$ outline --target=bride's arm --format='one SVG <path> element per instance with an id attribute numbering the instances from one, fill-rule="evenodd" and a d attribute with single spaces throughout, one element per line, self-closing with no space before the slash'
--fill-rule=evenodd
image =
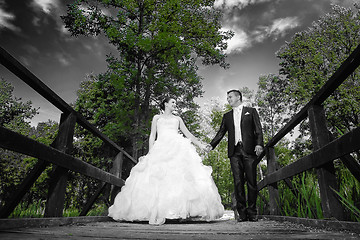
<path id="1" fill-rule="evenodd" d="M 149 138 L 149 152 L 152 147 L 154 143 L 156 138 L 157 126 L 157 121 L 159 117 L 159 115 L 155 115 L 153 118 L 151 126 L 151 132 Z"/>
<path id="2" fill-rule="evenodd" d="M 179 125 L 180 129 L 184 135 L 188 138 L 196 145 L 202 149 L 206 148 L 205 147 L 205 145 L 201 142 L 192 134 L 190 132 L 185 125 L 183 121 L 180 117 L 178 117 L 179 121 Z"/>

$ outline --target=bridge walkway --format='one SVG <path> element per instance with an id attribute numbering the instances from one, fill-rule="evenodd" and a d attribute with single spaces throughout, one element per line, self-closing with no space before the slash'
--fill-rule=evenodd
<path id="1" fill-rule="evenodd" d="M 208 222 L 196 220 L 189 220 L 180 222 L 176 220 L 168 221 L 163 225 L 158 226 L 150 225 L 145 222 L 129 223 L 131 222 L 117 222 L 110 220 L 82 223 L 76 223 L 63 226 L 55 225 L 57 226 L 39 227 L 39 226 L 4 229 L 0 230 L 0 239 L 4 240 L 11 239 L 25 239 L 29 240 L 42 239 L 77 239 L 81 240 L 88 239 L 173 239 L 171 240 L 195 239 L 224 240 L 241 239 L 245 240 L 250 239 L 342 239 L 360 239 L 360 232 L 328 228 L 320 228 L 310 227 L 303 224 L 295 223 L 288 221 L 277 221 L 264 217 L 255 222 L 236 222 L 228 211 L 228 216 L 216 221 Z"/>

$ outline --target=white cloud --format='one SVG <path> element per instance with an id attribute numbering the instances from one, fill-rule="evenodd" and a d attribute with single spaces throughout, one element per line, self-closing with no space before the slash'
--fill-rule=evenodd
<path id="1" fill-rule="evenodd" d="M 66 66 L 70 65 L 70 61 L 65 57 L 67 56 L 64 56 L 64 54 L 57 52 L 59 53 L 55 53 L 55 56 L 58 61 L 64 66 Z"/>
<path id="2" fill-rule="evenodd" d="M 273 37 L 271 38 L 276 39 L 279 37 L 284 37 L 287 31 L 295 28 L 301 25 L 297 17 L 287 17 L 285 18 L 275 19 L 271 25 L 267 26 L 262 26 L 258 27 L 255 31 L 251 32 L 253 37 L 256 42 L 261 42 L 265 40 L 266 38 Z"/>
<path id="3" fill-rule="evenodd" d="M 233 38 L 228 41 L 228 48 L 226 54 L 240 52 L 251 47 L 256 42 L 262 42 L 270 37 L 275 40 L 280 37 L 284 37 L 288 31 L 300 25 L 297 17 L 278 18 L 274 19 L 277 9 L 271 5 L 262 6 L 261 8 L 257 8 L 257 12 L 254 14 L 259 14 L 259 10 L 263 9 L 260 16 L 256 18 L 244 12 L 235 11 L 234 8 L 241 9 L 245 8 L 250 5 L 257 5 L 261 3 L 269 2 L 272 0 L 215 0 L 215 7 L 222 8 L 225 17 L 224 21 L 225 25 L 224 29 L 231 29 L 234 33 Z M 263 21 L 263 24 L 259 23 Z"/>
<path id="4" fill-rule="evenodd" d="M 58 0 L 33 0 L 34 7 L 35 6 L 40 7 L 42 11 L 46 13 L 46 14 L 50 14 L 51 10 L 59 7 L 59 3 Z"/>
<path id="5" fill-rule="evenodd" d="M 284 35 L 287 30 L 295 28 L 299 26 L 300 25 L 299 21 L 297 17 L 289 17 L 285 18 L 279 19 L 274 20 L 274 21 L 270 29 L 269 33 L 273 35 Z"/>
<path id="6" fill-rule="evenodd" d="M 59 15 L 63 15 L 66 10 L 65 11 L 64 4 L 60 2 L 62 1 L 56 0 L 32 0 L 31 6 L 33 7 L 35 11 L 40 11 L 47 14 L 47 17 L 43 18 L 44 17 L 34 16 L 34 17 L 32 22 L 35 27 L 40 27 L 42 21 L 43 22 L 47 22 L 48 17 L 53 19 L 56 23 L 56 28 L 60 33 L 62 35 L 66 37 L 70 36 L 70 32 L 66 29 L 64 24 Z"/>
<path id="7" fill-rule="evenodd" d="M 227 54 L 234 53 L 238 53 L 252 46 L 254 42 L 262 42 L 267 39 L 271 38 L 275 40 L 280 37 L 284 37 L 288 30 L 294 29 L 300 25 L 299 21 L 297 17 L 288 17 L 284 18 L 274 19 L 271 24 L 267 26 L 260 26 L 255 30 L 249 33 L 242 29 L 235 27 L 235 26 L 222 29 L 225 31 L 230 29 L 234 32 L 234 36 L 228 42 L 228 47 L 226 51 Z"/>
<path id="8" fill-rule="evenodd" d="M 256 4 L 264 2 L 268 2 L 272 0 L 215 0 L 214 6 L 217 8 L 228 8 L 237 7 L 241 9 L 246 7 L 247 6 L 252 4 Z"/>
<path id="9" fill-rule="evenodd" d="M 15 19 L 15 15 L 11 13 L 9 13 L 5 11 L 1 8 L 0 9 L 0 31 L 4 28 L 6 28 L 14 31 L 19 32 L 21 31 L 19 27 L 15 26 L 11 21 Z"/>
<path id="10" fill-rule="evenodd" d="M 71 36 L 71 34 L 67 28 L 66 28 L 64 24 L 63 25 L 61 21 L 61 25 L 59 27 L 59 31 L 64 35 Z"/>
<path id="11" fill-rule="evenodd" d="M 234 36 L 227 42 L 228 44 L 228 49 L 227 47 L 226 53 L 229 54 L 235 52 L 240 52 L 249 47 L 250 47 L 250 41 L 249 37 L 246 33 L 246 32 L 240 29 L 236 29 L 238 30 L 233 30 L 234 32 Z"/>

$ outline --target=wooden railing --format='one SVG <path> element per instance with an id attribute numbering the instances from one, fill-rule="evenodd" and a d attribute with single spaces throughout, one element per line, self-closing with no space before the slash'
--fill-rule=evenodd
<path id="1" fill-rule="evenodd" d="M 133 164 L 137 163 L 132 157 L 119 146 L 102 133 L 49 88 L 38 78 L 0 46 L 0 63 L 32 88 L 62 112 L 57 136 L 53 143 L 49 146 L 43 144 L 17 133 L 0 126 L 0 146 L 1 148 L 13 151 L 37 158 L 38 162 L 5 202 L 5 204 L 0 210 L 0 218 L 5 218 L 9 216 L 40 175 L 50 163 L 56 165 L 50 180 L 49 192 L 45 210 L 45 217 L 57 217 L 62 216 L 63 212 L 66 186 L 67 185 L 68 171 L 76 172 L 101 181 L 100 186 L 96 192 L 81 211 L 80 215 L 85 216 L 107 184 L 114 185 L 112 199 L 124 182 L 121 176 L 124 157 Z M 75 125 L 76 123 L 100 139 L 116 153 L 110 173 L 102 170 L 74 157 L 69 154 L 72 148 Z"/>
<path id="2" fill-rule="evenodd" d="M 263 152 L 258 158 L 258 163 L 266 155 L 268 170 L 266 177 L 258 183 L 258 191 L 268 186 L 269 196 L 270 214 L 275 215 L 280 215 L 279 202 L 279 195 L 277 183 L 282 180 L 291 188 L 291 183 L 289 178 L 308 170 L 313 169 L 317 169 L 318 181 L 320 189 L 320 195 L 323 214 L 324 218 L 335 218 L 339 220 L 343 220 L 343 208 L 339 200 L 333 190 L 338 189 L 338 184 L 336 179 L 333 161 L 339 158 L 359 182 L 360 180 L 360 166 L 354 158 L 349 154 L 360 149 L 360 127 L 357 128 L 339 138 L 334 140 L 327 128 L 325 114 L 322 104 L 347 78 L 351 74 L 356 70 L 360 63 L 360 44 L 330 78 L 313 98 L 298 112 L 267 144 Z M 274 148 L 277 143 L 307 117 L 309 118 L 310 128 L 314 152 L 284 167 L 277 169 L 276 157 Z"/>

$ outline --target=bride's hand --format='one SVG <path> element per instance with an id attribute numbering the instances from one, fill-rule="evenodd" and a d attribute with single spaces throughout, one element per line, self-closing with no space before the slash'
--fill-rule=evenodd
<path id="1" fill-rule="evenodd" d="M 199 145 L 199 148 L 202 150 L 200 151 L 205 151 L 206 153 L 206 147 L 207 145 L 201 142 Z"/>

